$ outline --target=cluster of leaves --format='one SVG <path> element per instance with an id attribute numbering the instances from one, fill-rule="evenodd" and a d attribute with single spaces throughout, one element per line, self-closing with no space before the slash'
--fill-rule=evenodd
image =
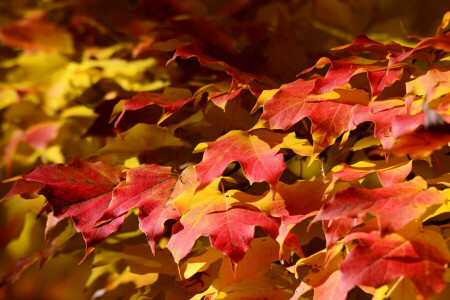
<path id="1" fill-rule="evenodd" d="M 93 298 L 126 297 L 136 299 L 344 299 L 352 296 L 379 299 L 422 299 L 445 293 L 447 268 L 450 258 L 445 230 L 450 212 L 450 162 L 447 155 L 450 138 L 450 12 L 446 13 L 434 37 L 420 38 L 408 47 L 395 42 L 378 43 L 361 34 L 348 44 L 333 48 L 331 56 L 317 59 L 312 67 L 295 76 L 314 54 L 325 50 L 299 43 L 286 17 L 290 8 L 299 10 L 298 18 L 310 13 L 312 3 L 238 1 L 212 8 L 200 1 L 119 1 L 112 7 L 105 1 L 55 2 L 43 10 L 35 10 L 0 28 L 1 51 L 10 58 L 1 64 L 4 82 L 0 87 L 3 154 L 1 165 L 8 191 L 3 205 L 21 204 L 19 209 L 10 209 L 0 232 L 2 245 L 12 258 L 26 252 L 17 249 L 19 242 L 37 238 L 30 224 L 44 222 L 46 244 L 5 272 L 0 285 L 12 285 L 33 262 L 48 263 L 63 255 L 74 255 L 90 268 L 86 286 Z M 324 22 L 309 18 L 310 26 L 323 30 Z M 221 12 L 216 19 L 204 17 L 214 9 Z M 342 39 L 343 31 L 324 29 Z M 79 232 L 86 248 L 79 246 Z M 323 36 L 309 35 L 312 41 Z M 95 15 L 102 6 L 101 16 Z"/>

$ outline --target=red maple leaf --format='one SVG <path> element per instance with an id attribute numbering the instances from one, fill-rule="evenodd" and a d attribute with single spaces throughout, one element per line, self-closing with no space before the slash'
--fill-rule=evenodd
<path id="1" fill-rule="evenodd" d="M 129 99 L 124 100 L 123 108 L 115 123 L 116 128 L 124 116 L 126 111 L 134 111 L 145 107 L 151 105 L 157 105 L 163 108 L 163 112 L 158 123 L 162 122 L 166 118 L 181 108 L 181 107 L 195 99 L 195 97 L 189 97 L 185 99 L 181 99 L 176 93 L 172 94 L 165 94 L 149 92 L 141 92 Z"/>
<path id="2" fill-rule="evenodd" d="M 441 292 L 445 287 L 444 276 L 446 265 L 450 260 L 450 255 L 444 240 L 440 234 L 431 230 L 423 229 L 420 224 L 412 223 L 401 231 L 381 237 L 379 232 L 357 233 L 349 235 L 346 240 L 358 239 L 358 245 L 352 249 L 340 266 L 342 274 L 340 282 L 344 290 L 349 290 L 356 285 L 379 287 L 392 281 L 402 276 L 408 277 L 413 283 L 419 295 L 427 298 Z"/>
<path id="3" fill-rule="evenodd" d="M 197 193 L 193 199 L 188 202 L 184 200 L 174 206 L 182 205 L 187 211 L 174 226 L 171 238 L 167 246 L 173 254 L 176 261 L 178 261 L 185 257 L 191 250 L 197 238 L 202 235 L 210 237 L 211 245 L 228 256 L 235 262 L 237 262 L 242 259 L 245 253 L 250 247 L 250 243 L 254 236 L 254 231 L 256 226 L 260 226 L 273 238 L 277 236 L 279 224 L 277 219 L 267 216 L 255 207 L 246 203 L 240 201 L 233 196 L 233 193 L 223 193 L 209 186 L 205 189 Z"/>
<path id="4" fill-rule="evenodd" d="M 220 176 L 225 169 L 231 162 L 236 161 L 240 163 L 244 174 L 250 182 L 249 183 L 267 181 L 274 189 L 285 167 L 283 156 L 281 152 L 276 148 L 272 149 L 267 143 L 259 139 L 258 137 L 239 130 L 235 130 L 229 132 L 214 142 L 203 143 L 198 145 L 196 151 L 201 151 L 206 150 L 202 162 L 196 165 L 197 178 L 199 183 L 198 189 L 204 188 L 216 178 Z"/>
<path id="5" fill-rule="evenodd" d="M 169 201 L 173 189 L 177 180 L 177 176 L 172 171 L 171 167 L 164 167 L 156 165 L 146 165 L 144 164 L 126 171 L 126 180 L 121 182 L 113 191 L 111 203 L 101 216 L 97 221 L 97 225 L 105 223 L 118 218 L 124 215 L 131 209 L 135 207 L 139 207 L 139 225 L 141 230 L 146 234 L 153 253 L 155 253 L 155 242 L 162 236 L 164 229 L 164 222 L 170 219 L 177 219 L 180 215 Z"/>
<path id="6" fill-rule="evenodd" d="M 97 228 L 94 228 L 95 222 L 109 206 L 113 189 L 121 180 L 122 169 L 118 167 L 113 167 L 101 162 L 86 162 L 74 157 L 74 159 L 66 165 L 61 164 L 47 165 L 42 165 L 38 167 L 32 172 L 22 176 L 24 180 L 18 181 L 13 191 L 21 194 L 31 192 L 27 189 L 36 189 L 40 183 L 37 193 L 45 196 L 52 207 L 54 215 L 58 222 L 67 217 L 72 219 L 78 232 L 81 232 L 86 244 L 86 253 L 85 258 L 94 248 L 94 247 L 113 233 L 118 231 L 123 221 L 123 217 L 118 218 Z"/>
<path id="7" fill-rule="evenodd" d="M 303 95 L 309 93 L 312 86 L 313 82 L 309 81 L 298 81 L 298 92 L 291 94 L 293 87 L 291 84 L 286 91 L 283 87 L 269 100 L 263 104 L 264 112 L 261 116 L 261 120 L 266 121 L 271 129 L 282 129 L 286 130 L 302 119 L 307 117 L 312 121 L 311 131 L 314 142 L 314 152 L 318 153 L 333 143 L 340 135 L 349 130 L 349 126 L 352 115 L 351 116 L 352 105 L 348 104 L 331 101 L 319 101 L 315 102 L 314 96 L 307 98 L 302 98 Z"/>
<path id="8" fill-rule="evenodd" d="M 377 217 L 382 232 L 392 232 L 398 230 L 411 221 L 420 217 L 430 206 L 444 203 L 445 196 L 433 188 L 426 190 L 426 183 L 421 177 L 417 177 L 412 180 L 387 187 L 374 189 L 367 189 L 352 187 L 346 189 L 338 192 L 331 200 L 322 207 L 314 221 L 323 220 L 333 220 L 348 217 L 354 218 L 359 217 L 364 217 L 367 213 Z"/>

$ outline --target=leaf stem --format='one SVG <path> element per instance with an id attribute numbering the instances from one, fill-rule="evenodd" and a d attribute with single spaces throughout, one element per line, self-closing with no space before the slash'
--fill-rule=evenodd
<path id="1" fill-rule="evenodd" d="M 412 168 L 412 169 L 414 172 L 415 173 L 423 178 L 425 178 L 425 176 L 419 171 L 415 168 L 414 167 L 413 165 Z"/>
<path id="2" fill-rule="evenodd" d="M 434 159 L 435 159 L 437 165 L 440 171 L 441 175 L 444 175 L 444 172 L 441 164 L 436 154 L 435 153 L 434 151 L 432 154 Z"/>

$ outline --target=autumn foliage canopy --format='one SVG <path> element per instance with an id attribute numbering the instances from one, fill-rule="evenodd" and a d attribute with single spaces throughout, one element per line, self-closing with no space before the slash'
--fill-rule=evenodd
<path id="1" fill-rule="evenodd" d="M 319 13 L 332 8 L 345 15 L 345 5 L 368 12 L 377 8 L 376 1 L 367 1 L 364 9 L 351 1 L 245 1 L 211 4 L 206 1 L 82 1 L 43 1 L 30 6 L 9 7 L 15 16 L 0 22 L 0 116 L 2 192 L 0 231 L 1 297 L 27 299 L 179 299 L 423 299 L 448 297 L 450 166 L 449 151 L 450 130 L 450 11 L 441 10 L 434 36 L 389 41 L 356 34 L 350 23 L 334 23 Z M 24 286 L 42 296 L 20 294 Z M 43 290 L 36 286 L 36 280 L 43 281 Z"/>

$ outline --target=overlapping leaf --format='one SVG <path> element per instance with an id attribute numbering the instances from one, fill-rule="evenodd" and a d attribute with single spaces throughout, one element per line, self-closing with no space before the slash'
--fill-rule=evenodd
<path id="1" fill-rule="evenodd" d="M 450 260 L 450 254 L 441 235 L 429 229 L 423 229 L 420 225 L 412 223 L 397 233 L 382 236 L 377 232 L 349 235 L 346 240 L 358 239 L 359 243 L 350 253 L 340 266 L 342 274 L 340 282 L 343 290 L 349 290 L 355 285 L 379 287 L 402 276 L 410 278 L 418 294 L 427 298 L 441 292 L 445 288 L 444 276 L 446 265 Z"/>
<path id="2" fill-rule="evenodd" d="M 0 6 L 1 74 L 0 93 L 2 161 L 0 167 L 8 177 L 22 174 L 5 198 L 6 225 L 23 223 L 14 208 L 28 199 L 43 195 L 49 201 L 42 210 L 35 205 L 18 239 L 20 228 L 0 237 L 0 244 L 8 244 L 0 257 L 0 265 L 19 260 L 6 279 L 14 279 L 40 257 L 61 261 L 78 251 L 69 237 L 55 248 L 31 248 L 40 241 L 31 237 L 44 235 L 43 218 L 47 218 L 44 238 L 52 243 L 63 236 L 72 237 L 77 230 L 83 234 L 88 253 L 96 248 L 87 279 L 72 275 L 86 284 L 87 297 L 103 299 L 122 298 L 212 299 L 309 298 L 337 300 L 369 294 L 375 298 L 429 298 L 444 291 L 444 275 L 450 257 L 445 240 L 447 233 L 448 191 L 449 93 L 449 34 L 450 12 L 446 14 L 435 36 L 408 41 L 399 38 L 389 43 L 380 35 L 351 37 L 363 27 L 374 33 L 396 25 L 384 18 L 396 12 L 390 0 L 381 5 L 374 1 L 236 1 L 219 4 L 193 0 L 83 1 L 67 3 L 63 1 L 40 1 L 38 11 L 19 10 L 27 0 Z M 432 20 L 419 10 L 416 16 L 403 4 L 401 10 L 409 13 L 404 30 L 412 31 L 414 17 L 420 16 L 422 30 Z M 36 284 L 26 282 L 28 271 L 20 283 L 32 289 Z M 53 297 L 71 283 L 50 290 Z M 332 46 L 331 56 L 314 61 Z M 68 161 L 72 157 L 84 157 L 64 164 L 34 166 Z M 68 216 L 75 222 L 58 224 Z M 8 283 L 6 295 L 16 289 Z M 115 128 L 110 122 L 118 116 Z M 336 41 L 349 43 L 337 47 Z"/>
<path id="3" fill-rule="evenodd" d="M 224 193 L 218 190 L 217 181 L 196 194 L 192 200 L 184 198 L 177 198 L 174 204 L 178 211 L 185 211 L 179 221 L 174 225 L 172 235 L 167 246 L 173 254 L 176 261 L 178 261 L 185 257 L 191 250 L 196 240 L 201 236 L 209 236 L 211 245 L 222 252 L 236 262 L 242 259 L 245 253 L 250 247 L 250 243 L 254 236 L 255 226 L 260 226 L 271 236 L 275 239 L 278 229 L 278 220 L 265 215 L 257 208 L 237 199 L 233 191 Z"/>
<path id="4" fill-rule="evenodd" d="M 273 129 L 288 129 L 296 123 L 306 117 L 310 119 L 312 123 L 311 131 L 314 142 L 314 152 L 320 152 L 325 148 L 332 144 L 340 135 L 349 130 L 349 123 L 352 116 L 351 112 L 353 105 L 331 101 L 322 101 L 314 102 L 315 98 L 320 98 L 316 96 L 305 97 L 310 93 L 313 86 L 313 81 L 296 81 L 299 84 L 287 86 L 286 89 L 281 88 L 274 96 L 263 105 L 264 111 L 260 120 L 267 122 L 267 127 Z"/>
<path id="5" fill-rule="evenodd" d="M 26 184 L 25 190 L 34 182 L 41 183 L 38 193 L 45 196 L 47 200 L 52 206 L 54 215 L 58 222 L 67 217 L 71 217 L 75 224 L 77 231 L 81 232 L 86 243 L 87 250 L 86 256 L 91 252 L 96 245 L 113 233 L 117 232 L 123 222 L 123 217 L 120 217 L 98 228 L 94 228 L 96 221 L 108 207 L 110 203 L 113 189 L 121 180 L 122 169 L 118 167 L 112 167 L 102 162 L 89 163 L 76 158 L 66 165 L 59 164 L 53 165 L 42 165 L 30 173 L 23 175 L 25 182 L 18 180 L 16 190 L 21 194 L 25 191 L 19 186 Z M 33 184 L 32 188 L 36 188 Z"/>
<path id="6" fill-rule="evenodd" d="M 173 88 L 171 89 L 167 89 L 165 93 L 141 92 L 137 94 L 130 99 L 123 100 L 122 106 L 122 110 L 115 123 L 115 127 L 121 121 L 126 111 L 134 111 L 153 104 L 157 105 L 163 108 L 163 112 L 158 122 L 160 123 L 183 106 L 188 103 L 194 100 L 195 98 L 191 96 L 190 91 L 185 89 L 177 89 Z"/>
<path id="7" fill-rule="evenodd" d="M 244 174 L 248 179 L 250 183 L 266 181 L 273 187 L 275 187 L 281 174 L 285 168 L 283 156 L 277 148 L 272 149 L 269 145 L 255 136 L 242 131 L 231 131 L 214 142 L 202 143 L 197 146 L 196 151 L 205 151 L 202 162 L 196 165 L 197 178 L 199 183 L 198 189 L 205 187 L 215 179 L 220 176 L 225 169 L 231 162 L 236 161 L 240 163 Z"/>
<path id="8" fill-rule="evenodd" d="M 178 218 L 179 214 L 169 202 L 171 194 L 177 180 L 177 176 L 172 171 L 170 167 L 163 167 L 156 165 L 145 165 L 145 164 L 126 171 L 126 180 L 121 182 L 113 191 L 110 205 L 106 208 L 101 216 L 97 221 L 97 224 L 102 224 L 120 218 L 130 210 L 135 207 L 139 207 L 139 215 L 140 229 L 146 234 L 153 253 L 155 253 L 155 243 L 161 236 L 164 230 L 164 224 L 166 220 Z"/>
<path id="9" fill-rule="evenodd" d="M 329 220 L 338 219 L 342 217 L 364 217 L 367 213 L 377 217 L 381 231 L 395 232 L 411 221 L 419 217 L 431 206 L 443 203 L 445 196 L 433 188 L 426 190 L 426 182 L 420 177 L 413 178 L 413 180 L 378 189 L 369 190 L 355 187 L 351 187 L 339 192 L 327 203 L 321 209 L 315 220 Z"/>

